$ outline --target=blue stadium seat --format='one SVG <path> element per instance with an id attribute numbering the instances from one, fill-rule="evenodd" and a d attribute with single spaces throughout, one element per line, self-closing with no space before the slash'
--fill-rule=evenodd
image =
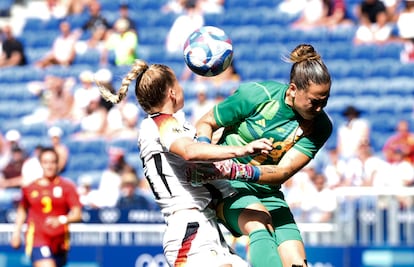
<path id="1" fill-rule="evenodd" d="M 397 74 L 398 70 L 398 66 L 395 65 L 400 65 L 400 61 L 395 59 L 392 59 L 386 58 L 384 59 L 377 59 L 376 58 L 375 63 L 371 64 L 368 65 L 370 69 L 370 73 L 369 73 L 371 77 L 375 77 L 394 78 Z"/>
<path id="2" fill-rule="evenodd" d="M 28 83 L 22 82 L 5 83 L 1 82 L 0 84 L 0 88 L 3 88 L 1 95 L 1 100 L 20 101 L 27 101 L 36 100 L 39 98 L 38 97 L 28 91 L 27 84 Z"/>
<path id="3" fill-rule="evenodd" d="M 125 152 L 126 154 L 131 153 L 139 153 L 139 149 L 138 147 L 137 140 L 133 139 L 115 139 L 107 142 L 107 146 L 110 147 L 117 147 L 122 148 Z"/>
<path id="4" fill-rule="evenodd" d="M 29 31 L 20 36 L 19 37 L 25 47 L 47 48 L 51 47 L 55 39 L 59 34 L 59 30 L 57 29 L 55 30 L 42 30 L 42 35 L 41 33 L 40 35 L 38 31 Z"/>
<path id="5" fill-rule="evenodd" d="M 377 51 L 378 49 L 376 45 L 368 45 L 362 44 L 364 45 L 352 45 L 354 46 L 350 47 L 351 51 L 351 54 L 350 55 L 352 59 L 360 59 L 375 60 L 377 57 Z"/>
<path id="6" fill-rule="evenodd" d="M 99 65 L 100 63 L 101 58 L 101 54 L 98 50 L 92 49 L 88 49 L 90 50 L 85 51 L 85 53 L 77 53 L 74 61 L 73 64 L 78 64 L 95 65 Z"/>
<path id="7" fill-rule="evenodd" d="M 19 66 L 15 67 L 11 67 L 3 68 L 2 69 L 0 73 L 0 81 L 3 83 L 12 83 L 19 82 L 19 83 L 31 81 L 42 80 L 44 77 L 44 72 L 41 70 L 31 66 Z"/>
<path id="8" fill-rule="evenodd" d="M 72 29 L 76 29 L 80 28 L 85 24 L 89 17 L 89 16 L 88 12 L 85 12 L 80 14 L 76 14 L 68 15 L 66 18 L 66 19 L 70 24 Z"/>
<path id="9" fill-rule="evenodd" d="M 164 45 L 165 43 L 169 28 L 163 27 L 154 26 L 152 27 L 141 28 L 139 31 L 139 40 L 140 44 L 147 45 Z"/>
<path id="10" fill-rule="evenodd" d="M 13 5 L 15 0 L 4 0 L 0 1 L 0 17 L 9 17 L 11 14 L 11 9 Z"/>
<path id="11" fill-rule="evenodd" d="M 105 140 L 103 139 L 94 139 L 90 140 L 68 140 L 66 144 L 72 155 L 89 154 L 102 155 L 104 156 L 104 158 L 107 153 L 107 144 Z"/>
<path id="12" fill-rule="evenodd" d="M 404 44 L 402 43 L 390 43 L 388 44 L 382 45 L 377 48 L 377 52 L 378 58 L 385 59 L 393 59 L 397 61 L 401 60 L 400 59 L 400 54 L 401 52 L 404 48 Z"/>
<path id="13" fill-rule="evenodd" d="M 85 171 L 102 170 L 106 168 L 108 163 L 108 158 L 106 154 L 92 153 L 88 153 L 84 152 L 86 153 L 75 154 L 77 155 L 71 155 L 68 161 L 68 164 L 66 168 L 67 172 L 74 171 L 78 171 L 80 172 Z"/>

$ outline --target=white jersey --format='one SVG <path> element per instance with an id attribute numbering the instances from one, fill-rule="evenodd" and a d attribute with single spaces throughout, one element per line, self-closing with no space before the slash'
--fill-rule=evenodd
<path id="1" fill-rule="evenodd" d="M 162 212 L 166 217 L 176 211 L 186 209 L 197 209 L 202 211 L 208 206 L 212 199 L 212 194 L 205 186 L 195 187 L 188 181 L 186 176 L 187 162 L 176 154 L 169 152 L 170 147 L 173 142 L 179 138 L 188 137 L 195 139 L 195 128 L 178 116 L 167 114 L 154 114 L 146 118 L 142 121 L 138 143 L 140 150 L 140 155 L 143 161 L 144 173 L 150 185 L 156 200 L 160 207 Z M 226 180 L 212 182 L 211 184 L 221 192 L 223 197 L 228 196 L 236 192 Z"/>

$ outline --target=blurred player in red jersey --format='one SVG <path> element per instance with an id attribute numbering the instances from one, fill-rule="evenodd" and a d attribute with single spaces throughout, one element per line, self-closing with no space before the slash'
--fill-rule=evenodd
<path id="1" fill-rule="evenodd" d="M 21 233 L 23 224 L 27 222 L 27 228 L 25 242 L 26 250 L 26 254 L 30 256 L 34 267 L 60 267 L 66 264 L 69 247 L 69 223 L 77 222 L 81 220 L 81 206 L 75 185 L 70 181 L 58 175 L 58 154 L 51 148 L 44 148 L 39 155 L 40 163 L 44 173 L 42 177 L 22 189 L 22 198 L 18 207 L 15 228 L 11 240 L 11 246 L 16 249 L 20 247 L 21 243 Z"/>

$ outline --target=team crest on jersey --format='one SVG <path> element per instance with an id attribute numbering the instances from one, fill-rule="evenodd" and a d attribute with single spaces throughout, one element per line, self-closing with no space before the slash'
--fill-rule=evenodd
<path id="1" fill-rule="evenodd" d="M 32 191 L 30 194 L 31 198 L 37 198 L 39 196 L 39 192 L 36 190 Z"/>
<path id="2" fill-rule="evenodd" d="M 172 127 L 172 131 L 175 133 L 181 133 L 181 129 L 179 128 L 174 127 L 173 129 Z"/>
<path id="3" fill-rule="evenodd" d="M 58 186 L 57 186 L 53 188 L 53 195 L 55 198 L 59 198 L 62 197 L 63 193 L 62 187 Z"/>

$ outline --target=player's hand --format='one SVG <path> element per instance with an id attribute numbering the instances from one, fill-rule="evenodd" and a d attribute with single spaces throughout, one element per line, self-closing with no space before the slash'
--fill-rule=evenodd
<path id="1" fill-rule="evenodd" d="M 209 181 L 219 179 L 225 179 L 221 177 L 221 173 L 219 169 L 215 167 L 214 163 L 194 163 L 188 165 L 188 167 L 186 171 L 187 181 L 191 183 L 192 186 L 201 186 Z"/>
<path id="2" fill-rule="evenodd" d="M 187 170 L 187 178 L 189 183 L 190 181 L 192 186 L 202 186 L 203 184 L 213 180 L 224 179 L 235 179 L 232 171 L 232 167 L 236 164 L 230 159 L 224 160 L 216 162 L 210 163 L 204 163 L 190 164 L 190 166 Z"/>
<path id="3" fill-rule="evenodd" d="M 11 247 L 15 249 L 19 249 L 21 245 L 21 238 L 20 233 L 17 232 L 13 232 L 10 242 Z"/>
<path id="4" fill-rule="evenodd" d="M 54 216 L 49 216 L 51 217 L 47 217 L 45 221 L 46 226 L 53 227 L 51 228 L 56 228 L 60 226 L 61 224 L 58 219 L 58 217 Z"/>
<path id="5" fill-rule="evenodd" d="M 239 155 L 236 156 L 241 157 L 243 157 L 249 155 L 263 154 L 266 155 L 273 149 L 272 144 L 272 143 L 269 139 L 265 138 L 260 138 L 262 139 L 255 140 L 245 145 L 240 147 L 241 150 Z"/>

